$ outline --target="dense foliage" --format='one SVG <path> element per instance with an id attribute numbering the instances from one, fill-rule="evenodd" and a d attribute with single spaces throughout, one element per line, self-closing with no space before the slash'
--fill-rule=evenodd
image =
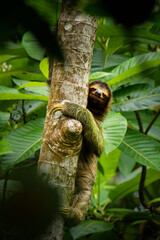
<path id="1" fill-rule="evenodd" d="M 91 71 L 90 80 L 99 79 L 108 83 L 113 91 L 112 109 L 103 123 L 103 131 L 105 142 L 105 150 L 99 161 L 97 178 L 92 195 L 92 203 L 86 221 L 75 227 L 66 230 L 64 239 L 68 240 L 73 239 L 134 239 L 158 240 L 160 235 L 160 133 L 160 87 L 159 83 L 160 67 L 160 20 L 156 17 L 159 13 L 159 7 L 157 3 L 153 12 L 152 18 L 140 25 L 127 29 L 122 25 L 115 23 L 113 19 L 107 16 L 99 19 Z M 21 30 L 19 36 L 6 42 L 0 52 L 0 168 L 0 193 L 2 205 L 17 191 L 22 183 L 35 176 L 37 163 L 39 154 L 49 92 L 46 82 L 49 72 L 47 53 L 45 47 L 40 45 L 38 41 L 31 32 L 25 32 Z M 55 21 L 55 11 L 48 5 L 50 1 L 40 1 L 34 4 L 28 1 L 42 16 L 48 16 L 47 20 L 49 25 Z M 14 238 L 14 233 L 11 233 L 5 238 L 4 229 L 0 227 L 4 239 L 21 239 L 22 238 Z M 146 180 L 142 181 L 141 174 Z"/>

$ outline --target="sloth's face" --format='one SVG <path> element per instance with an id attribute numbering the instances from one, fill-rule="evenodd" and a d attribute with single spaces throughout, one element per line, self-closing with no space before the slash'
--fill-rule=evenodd
<path id="1" fill-rule="evenodd" d="M 100 86 L 96 85 L 94 86 L 93 84 L 93 86 L 89 88 L 89 97 L 91 97 L 96 100 L 100 102 L 104 102 L 108 101 L 109 96 L 109 92 L 108 89 L 104 89 Z"/>
<path id="2" fill-rule="evenodd" d="M 88 98 L 88 104 L 87 108 L 96 116 L 101 119 L 105 115 L 107 108 L 109 108 L 112 96 L 111 91 L 107 84 L 102 82 L 99 83 L 99 81 L 95 81 L 90 84 Z"/>

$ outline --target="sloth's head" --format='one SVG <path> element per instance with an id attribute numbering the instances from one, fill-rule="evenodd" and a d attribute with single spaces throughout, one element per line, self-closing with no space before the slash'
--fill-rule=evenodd
<path id="1" fill-rule="evenodd" d="M 107 113 L 110 107 L 112 97 L 112 93 L 110 89 L 110 88 L 107 83 L 97 80 L 92 82 L 91 82 L 89 86 L 88 103 L 88 104 L 87 108 L 91 111 L 95 118 L 100 119 L 98 120 L 103 120 L 104 117 Z"/>

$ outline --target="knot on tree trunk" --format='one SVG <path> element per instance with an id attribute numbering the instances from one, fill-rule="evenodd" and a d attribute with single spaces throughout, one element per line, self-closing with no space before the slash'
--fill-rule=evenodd
<path id="1" fill-rule="evenodd" d="M 64 139 L 65 143 L 70 142 L 71 144 L 76 142 L 77 141 L 79 137 L 82 132 L 82 124 L 78 121 L 74 119 L 68 119 L 67 117 L 67 119 L 63 121 L 62 132 L 61 134 Z"/>
<path id="2" fill-rule="evenodd" d="M 61 118 L 56 125 L 52 126 L 46 135 L 46 139 L 45 141 L 48 147 L 49 147 L 49 151 L 51 151 L 58 161 L 60 161 L 65 158 L 63 157 L 76 155 L 80 152 L 82 145 L 82 124 L 78 121 L 74 119 L 65 118 Z"/>

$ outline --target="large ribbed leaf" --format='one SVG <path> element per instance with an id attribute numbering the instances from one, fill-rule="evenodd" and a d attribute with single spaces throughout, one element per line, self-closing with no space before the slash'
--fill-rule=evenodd
<path id="1" fill-rule="evenodd" d="M 6 154 L 7 153 L 11 153 L 12 151 L 8 141 L 7 140 L 3 138 L 3 139 L 0 140 L 0 155 Z"/>
<path id="2" fill-rule="evenodd" d="M 111 223 L 102 221 L 92 220 L 87 220 L 83 222 L 76 226 L 71 228 L 70 231 L 71 234 L 74 240 L 87 235 L 93 233 L 101 232 L 105 232 L 110 230 L 114 227 L 113 226 Z"/>
<path id="3" fill-rule="evenodd" d="M 157 66 L 160 64 L 160 54 L 159 52 L 155 52 L 153 53 L 148 53 L 136 56 L 128 60 L 127 60 L 115 68 L 114 69 L 111 73 L 112 73 L 116 76 L 115 77 L 107 82 L 111 85 L 116 84 L 116 86 L 121 85 L 131 80 L 128 78 L 130 78 L 147 70 Z M 135 80 L 134 78 L 133 80 Z"/>
<path id="4" fill-rule="evenodd" d="M 10 116 L 10 113 L 6 112 L 1 112 L 0 110 L 0 131 L 1 131 L 8 121 Z"/>
<path id="5" fill-rule="evenodd" d="M 112 190 L 110 191 L 109 196 L 109 197 L 112 201 L 123 198 L 124 197 L 128 194 L 132 192 L 137 191 L 139 187 L 139 185 L 141 174 L 141 169 L 137 169 L 135 172 L 131 173 L 131 174 L 128 178 L 128 179 L 121 183 Z M 146 179 L 145 182 L 145 186 L 146 186 L 159 179 L 160 179 L 160 175 L 158 171 L 152 170 L 154 169 L 148 168 L 150 169 L 147 169 Z"/>
<path id="6" fill-rule="evenodd" d="M 126 135 L 124 139 L 119 147 L 120 150 L 132 158 L 137 162 L 144 165 L 160 171 L 160 143 L 155 140 L 152 138 L 133 130 L 128 130 Z"/>
<path id="7" fill-rule="evenodd" d="M 112 151 L 119 146 L 123 139 L 126 132 L 127 126 L 127 120 L 121 115 L 114 112 L 109 112 L 109 113 L 105 119 L 104 120 L 102 124 L 104 140 L 105 144 L 105 150 L 106 154 L 107 154 Z"/>
<path id="8" fill-rule="evenodd" d="M 140 96 L 146 95 L 146 93 L 147 93 L 152 89 L 150 85 L 146 84 L 137 84 L 129 86 L 126 87 L 113 92 L 114 101 L 117 102 L 119 101 L 117 100 L 121 100 L 122 102 L 123 98 L 125 100 L 136 98 Z"/>
<path id="9" fill-rule="evenodd" d="M 132 111 L 146 109 L 160 105 L 160 87 L 158 87 L 148 92 L 149 88 L 147 85 L 136 85 L 134 86 L 126 87 L 123 91 L 123 89 L 118 91 L 114 94 L 115 98 L 115 103 L 112 104 L 112 110 L 117 111 L 115 112 L 126 111 Z M 116 103 L 116 95 L 118 100 Z"/>
<path id="10" fill-rule="evenodd" d="M 5 137 L 6 139 L 9 143 L 13 152 L 14 153 L 6 154 L 2 156 L 1 155 L 2 165 L 4 172 L 9 168 L 13 167 L 16 164 L 31 156 L 36 150 L 40 148 L 43 129 L 44 123 L 44 119 L 37 119 L 26 124 L 19 128 L 12 131 Z"/>
<path id="11" fill-rule="evenodd" d="M 0 100 L 6 100 L 21 99 L 36 100 L 44 101 L 48 101 L 48 97 L 47 96 L 43 96 L 28 94 L 22 93 L 22 92 L 18 90 L 13 88 L 9 88 L 4 86 L 0 86 Z"/>

